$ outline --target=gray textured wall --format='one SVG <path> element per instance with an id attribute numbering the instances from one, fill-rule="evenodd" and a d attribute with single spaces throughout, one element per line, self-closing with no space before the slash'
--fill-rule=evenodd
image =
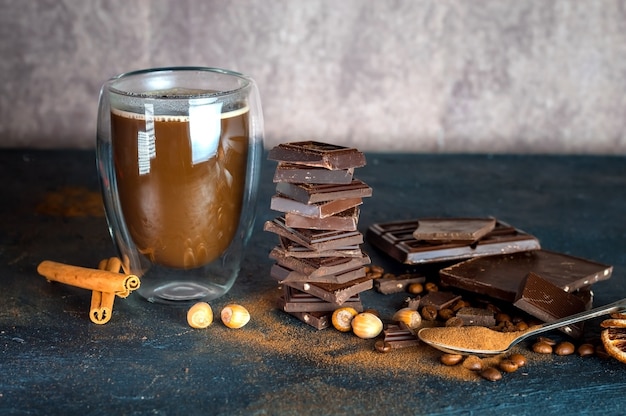
<path id="1" fill-rule="evenodd" d="M 606 0 L 468 0 L 464 1 L 254 0 L 250 1 L 136 0 L 0 0 L 0 146 L 5 147 L 93 147 L 97 99 L 100 83 L 115 74 L 145 67 L 180 65 L 207 65 L 242 71 L 258 80 L 265 112 L 267 147 L 286 140 L 316 139 L 354 145 L 364 150 L 406 150 L 422 152 L 493 152 L 626 153 L 626 2 Z"/>

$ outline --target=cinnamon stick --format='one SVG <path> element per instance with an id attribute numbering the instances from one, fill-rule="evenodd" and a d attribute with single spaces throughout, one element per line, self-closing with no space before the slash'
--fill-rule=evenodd
<path id="1" fill-rule="evenodd" d="M 92 322 L 100 325 L 108 322 L 112 316 L 113 306 L 115 295 L 115 293 L 95 291 L 95 289 L 92 293 L 91 303 L 89 317 Z"/>
<path id="2" fill-rule="evenodd" d="M 116 295 L 124 297 L 132 291 L 137 289 L 140 285 L 140 280 L 136 275 L 128 274 L 123 274 L 107 270 L 93 269 L 70 265 L 47 260 L 40 263 L 37 269 L 38 273 L 50 281 L 54 281 L 74 286 L 85 289 L 117 294 Z"/>
<path id="3" fill-rule="evenodd" d="M 92 292 L 91 304 L 89 316 L 91 321 L 101 325 L 106 323 L 112 318 L 113 305 L 116 294 L 111 292 L 105 292 L 94 290 Z M 112 256 L 111 258 L 102 260 L 99 264 L 98 269 L 105 270 L 116 273 L 120 273 L 121 263 L 120 259 Z M 126 297 L 130 292 L 129 290 L 120 297 Z"/>

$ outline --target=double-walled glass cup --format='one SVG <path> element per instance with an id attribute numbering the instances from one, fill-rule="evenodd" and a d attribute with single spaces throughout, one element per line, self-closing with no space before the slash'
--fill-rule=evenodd
<path id="1" fill-rule="evenodd" d="M 263 118 L 257 87 L 252 79 L 239 73 L 214 68 L 180 67 L 150 69 L 123 74 L 112 78 L 103 85 L 100 95 L 97 131 L 97 162 L 109 230 L 126 270 L 141 277 L 140 295 L 154 303 L 176 303 L 214 299 L 224 294 L 231 288 L 239 273 L 244 252 L 253 227 L 263 139 Z"/>

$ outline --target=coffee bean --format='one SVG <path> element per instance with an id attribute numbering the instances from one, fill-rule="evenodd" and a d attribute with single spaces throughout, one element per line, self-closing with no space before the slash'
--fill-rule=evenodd
<path id="1" fill-rule="evenodd" d="M 606 350 L 602 344 L 595 346 L 595 355 L 599 357 L 604 359 L 608 359 L 611 358 L 610 354 L 608 354 Z"/>
<path id="2" fill-rule="evenodd" d="M 490 303 L 486 305 L 485 308 L 486 309 L 489 311 L 494 313 L 494 315 L 500 312 L 500 308 L 497 307 L 497 306 Z"/>
<path id="3" fill-rule="evenodd" d="M 415 295 L 420 294 L 424 291 L 424 286 L 421 284 L 423 283 L 411 283 L 407 288 L 408 293 Z"/>
<path id="4" fill-rule="evenodd" d="M 570 342 L 565 341 L 559 343 L 554 347 L 554 351 L 556 354 L 561 356 L 573 354 L 575 351 L 575 346 Z"/>
<path id="5" fill-rule="evenodd" d="M 539 341 L 532 345 L 532 350 L 537 353 L 544 354 L 551 354 L 553 350 L 552 346 L 548 343 L 543 341 Z"/>
<path id="6" fill-rule="evenodd" d="M 499 368 L 503 371 L 510 373 L 514 372 L 518 369 L 518 365 L 516 363 L 509 359 L 503 359 L 499 364 Z"/>
<path id="7" fill-rule="evenodd" d="M 445 325 L 447 327 L 461 327 L 464 325 L 464 321 L 460 318 L 455 316 L 446 320 Z"/>
<path id="8" fill-rule="evenodd" d="M 502 379 L 502 375 L 500 371 L 493 367 L 487 367 L 479 373 L 481 377 L 487 380 L 492 381 L 497 381 L 501 379 Z"/>
<path id="9" fill-rule="evenodd" d="M 519 367 L 526 365 L 526 359 L 523 355 L 518 353 L 513 353 L 515 354 L 511 354 L 508 359 L 513 362 Z"/>
<path id="10" fill-rule="evenodd" d="M 444 309 L 439 310 L 438 314 L 439 318 L 445 321 L 446 321 L 451 318 L 454 317 L 455 313 L 451 310 L 453 309 L 446 308 L 442 308 Z"/>
<path id="11" fill-rule="evenodd" d="M 508 314 L 500 312 L 495 315 L 495 319 L 497 323 L 504 322 L 510 322 L 511 320 L 510 316 Z"/>
<path id="12" fill-rule="evenodd" d="M 375 344 L 375 349 L 379 352 L 383 353 L 387 353 L 391 351 L 393 349 L 392 348 L 391 344 L 382 340 L 378 340 Z"/>
<path id="13" fill-rule="evenodd" d="M 441 363 L 448 366 L 453 366 L 458 364 L 463 358 L 463 356 L 459 354 L 443 354 L 440 358 Z"/>
<path id="14" fill-rule="evenodd" d="M 588 343 L 584 343 L 579 346 L 577 351 L 580 356 L 583 357 L 594 355 L 595 351 L 595 349 L 593 345 Z"/>
<path id="15" fill-rule="evenodd" d="M 550 346 L 554 346 L 556 345 L 556 341 L 553 340 L 553 339 L 541 336 L 537 338 L 537 342 L 543 342 L 549 344 Z"/>
<path id="16" fill-rule="evenodd" d="M 422 308 L 421 312 L 422 318 L 426 320 L 431 321 L 435 320 L 437 317 L 437 312 L 438 314 L 436 307 L 435 307 L 431 305 L 427 305 Z"/>
<path id="17" fill-rule="evenodd" d="M 457 301 L 456 301 L 453 306 L 452 309 L 455 313 L 456 312 L 464 307 L 466 307 L 470 306 L 470 303 L 462 299 L 461 299 Z"/>
<path id="18" fill-rule="evenodd" d="M 481 359 L 477 356 L 470 355 L 463 361 L 462 366 L 467 369 L 473 371 L 479 371 L 483 369 L 483 363 Z"/>
<path id="19" fill-rule="evenodd" d="M 370 265 L 369 268 L 369 272 L 376 273 L 380 273 L 380 274 L 384 273 L 384 270 L 382 266 L 376 265 Z"/>
<path id="20" fill-rule="evenodd" d="M 521 321 L 517 323 L 516 322 L 515 327 L 516 331 L 523 331 L 528 329 L 529 327 L 527 323 L 523 321 Z"/>

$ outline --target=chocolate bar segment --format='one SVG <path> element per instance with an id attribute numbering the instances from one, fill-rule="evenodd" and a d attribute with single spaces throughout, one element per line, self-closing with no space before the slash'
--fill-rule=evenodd
<path id="1" fill-rule="evenodd" d="M 284 284 L 300 291 L 307 293 L 334 304 L 341 305 L 348 300 L 362 292 L 372 288 L 372 280 L 368 277 L 361 278 L 340 284 L 326 283 L 302 282 L 284 282 Z"/>
<path id="2" fill-rule="evenodd" d="M 264 231 L 269 231 L 293 241 L 312 250 L 321 251 L 340 248 L 363 243 L 363 235 L 357 231 L 314 230 L 304 229 L 297 229 L 286 226 L 284 217 L 278 217 L 264 223 Z"/>
<path id="3" fill-rule="evenodd" d="M 389 294 L 398 293 L 406 290 L 408 286 L 414 283 L 421 283 L 425 282 L 425 277 L 417 275 L 408 275 L 404 277 L 400 276 L 391 278 L 392 277 L 384 277 L 375 279 L 374 284 L 375 289 L 380 293 L 385 294 Z"/>
<path id="4" fill-rule="evenodd" d="M 289 256 L 285 250 L 280 247 L 274 247 L 268 257 L 274 259 L 280 265 L 300 273 L 310 278 L 322 277 L 329 275 L 335 275 L 361 267 L 370 263 L 370 258 L 365 254 L 359 257 L 330 257 L 308 258 L 300 259 Z"/>
<path id="5" fill-rule="evenodd" d="M 397 325 L 393 325 L 389 324 L 383 331 L 383 341 L 389 344 L 392 349 L 396 349 L 416 346 L 419 345 L 419 340 L 415 334 L 408 329 L 402 328 Z"/>
<path id="6" fill-rule="evenodd" d="M 495 317 L 494 312 L 483 308 L 469 307 L 463 307 L 457 311 L 455 316 L 459 318 L 463 321 L 463 325 L 468 326 L 477 326 L 492 327 L 496 325 L 496 321 Z"/>
<path id="7" fill-rule="evenodd" d="M 522 252 L 540 249 L 540 243 L 535 237 L 500 221 L 496 221 L 496 225 L 492 231 L 473 244 L 453 243 L 436 243 L 417 240 L 413 235 L 418 225 L 418 220 L 372 224 L 367 230 L 366 237 L 371 244 L 398 261 L 407 264 L 423 264 L 450 261 L 466 260 L 477 257 Z"/>
<path id="8" fill-rule="evenodd" d="M 285 213 L 292 213 L 307 217 L 316 218 L 326 218 L 335 215 L 362 204 L 362 198 L 357 198 L 341 199 L 311 204 L 305 204 L 279 195 L 275 195 L 271 198 L 270 209 Z"/>
<path id="9" fill-rule="evenodd" d="M 358 245 L 347 246 L 334 249 L 316 250 L 312 250 L 293 241 L 283 237 L 279 237 L 280 243 L 279 247 L 285 251 L 287 256 L 299 258 L 312 258 L 335 257 L 360 257 L 363 255 L 362 251 Z"/>
<path id="10" fill-rule="evenodd" d="M 290 287 L 284 285 L 284 296 L 279 299 L 279 307 L 286 312 L 331 312 L 342 306 L 352 307 L 359 312 L 363 312 L 363 306 L 358 294 L 353 296 L 341 305 L 326 301 L 317 297 Z"/>
<path id="11" fill-rule="evenodd" d="M 483 237 L 495 228 L 496 222 L 495 218 L 443 218 L 441 219 L 426 219 L 418 220 L 418 226 L 413 233 L 413 237 L 418 240 L 440 242 L 472 243 Z"/>
<path id="12" fill-rule="evenodd" d="M 359 179 L 353 178 L 349 184 L 317 184 L 297 183 L 279 182 L 276 186 L 276 191 L 281 194 L 294 200 L 307 204 L 329 201 L 348 198 L 364 198 L 372 196 L 372 188 Z"/>
<path id="13" fill-rule="evenodd" d="M 439 272 L 442 283 L 461 289 L 512 303 L 515 301 L 519 287 L 530 272 L 537 274 L 552 284 L 567 292 L 571 292 L 590 285 L 596 282 L 610 278 L 612 267 L 576 257 L 544 250 L 537 250 L 528 252 L 475 258 L 444 268 Z"/>
<path id="14" fill-rule="evenodd" d="M 358 227 L 358 220 L 360 212 L 358 208 L 354 207 L 334 215 L 323 218 L 317 218 L 307 217 L 291 213 L 285 213 L 285 223 L 288 227 L 295 228 L 302 228 L 318 230 L 352 231 L 356 231 Z"/>
<path id="15" fill-rule="evenodd" d="M 280 162 L 276 168 L 273 180 L 276 184 L 277 182 L 300 183 L 325 184 L 348 184 L 352 182 L 354 170 L 352 168 L 343 170 L 331 170 L 320 168 L 296 165 Z"/>
<path id="16" fill-rule="evenodd" d="M 296 282 L 313 282 L 337 284 L 341 284 L 361 278 L 366 275 L 365 268 L 362 266 L 358 266 L 352 269 L 339 272 L 335 274 L 312 277 L 310 275 L 302 273 L 276 263 L 272 267 L 270 270 L 270 276 L 277 280 L 279 283 Z"/>
<path id="17" fill-rule="evenodd" d="M 428 306 L 432 306 L 439 310 L 450 307 L 452 304 L 461 299 L 461 296 L 447 291 L 433 291 L 421 297 L 420 302 L 420 307 Z"/>
<path id="18" fill-rule="evenodd" d="M 331 312 L 286 312 L 295 317 L 301 321 L 319 330 L 325 329 L 331 326 L 332 314 Z"/>
<path id="19" fill-rule="evenodd" d="M 523 282 L 523 286 L 515 300 L 513 305 L 534 317 L 544 322 L 551 322 L 587 310 L 587 305 L 581 298 L 558 287 L 536 273 L 530 272 Z M 582 323 L 561 328 L 562 331 L 574 337 L 579 337 L 582 333 Z"/>
<path id="20" fill-rule="evenodd" d="M 308 166 L 314 166 L 332 170 L 355 168 L 364 166 L 366 163 L 364 154 L 356 149 L 342 146 L 314 141 L 300 141 L 302 142 L 283 143 L 271 149 L 268 155 L 268 159 L 281 162 L 287 162 L 295 164 L 300 164 Z"/>

